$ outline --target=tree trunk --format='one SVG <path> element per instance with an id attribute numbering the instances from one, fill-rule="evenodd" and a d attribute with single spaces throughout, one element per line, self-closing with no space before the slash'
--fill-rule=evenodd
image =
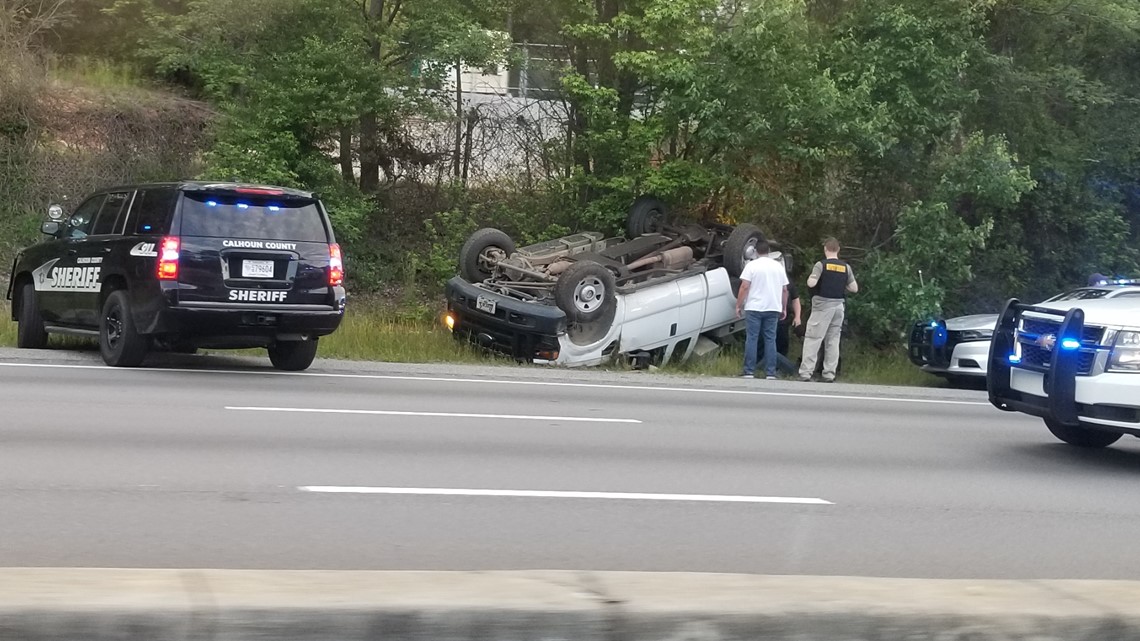
<path id="1" fill-rule="evenodd" d="M 342 179 L 348 183 L 354 183 L 355 181 L 353 162 L 352 146 L 353 142 L 353 127 L 349 124 L 343 124 L 340 129 L 339 140 L 339 162 L 342 174 Z"/>
<path id="2" fill-rule="evenodd" d="M 462 61 L 457 59 L 456 63 L 455 80 L 456 84 L 455 93 L 455 131 L 453 176 L 458 180 L 461 175 L 462 149 L 463 133 L 463 102 L 462 79 Z"/>
<path id="3" fill-rule="evenodd" d="M 574 162 L 579 168 L 584 176 L 588 176 L 592 173 L 591 156 L 582 139 L 589 128 L 589 121 L 584 109 L 578 100 L 574 99 L 571 103 L 570 137 Z M 588 79 L 588 58 L 586 48 L 580 44 L 574 48 L 573 54 L 575 71 L 584 77 Z M 580 205 L 584 206 L 589 202 L 590 194 L 587 186 L 583 184 L 579 190 L 578 198 Z"/>
<path id="4" fill-rule="evenodd" d="M 367 108 L 360 118 L 360 189 L 367 194 L 378 191 L 380 183 L 380 146 L 378 120 L 376 112 Z M 368 19 L 374 29 L 382 28 L 385 0 L 370 0 L 368 7 Z M 372 61 L 379 62 L 381 55 L 380 43 L 376 37 L 372 37 L 369 42 L 369 56 Z"/>

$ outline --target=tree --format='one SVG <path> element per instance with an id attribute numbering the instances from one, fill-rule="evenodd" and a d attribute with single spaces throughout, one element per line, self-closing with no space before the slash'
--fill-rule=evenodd
<path id="1" fill-rule="evenodd" d="M 396 0 L 298 0 L 286 3 L 270 0 L 193 0 L 184 15 L 152 14 L 165 36 L 151 51 L 166 74 L 188 76 L 227 112 L 212 159 L 214 169 L 289 184 L 323 185 L 330 181 L 330 153 L 339 145 L 340 176 L 353 181 L 352 162 L 360 158 L 359 189 L 368 194 L 379 188 L 381 171 L 390 175 L 397 161 L 415 161 L 418 151 L 400 126 L 412 113 L 429 113 L 435 106 L 426 87 L 457 59 L 482 64 L 504 55 L 502 39 L 480 27 L 495 18 L 498 4 L 449 0 L 407 3 Z"/>

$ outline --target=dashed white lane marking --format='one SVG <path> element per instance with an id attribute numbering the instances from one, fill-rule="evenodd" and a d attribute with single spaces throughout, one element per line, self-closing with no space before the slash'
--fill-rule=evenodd
<path id="1" fill-rule="evenodd" d="M 619 389 L 629 391 L 698 394 L 758 396 L 800 398 L 815 400 L 836 400 L 973 406 L 990 406 L 989 402 L 939 399 L 888 397 L 752 390 L 697 388 L 590 383 L 490 379 L 478 379 L 424 376 L 335 373 L 327 372 L 287 372 L 268 370 L 261 371 L 175 368 L 119 368 L 112 370 L 118 373 L 145 372 L 200 373 L 237 375 L 288 376 L 378 380 L 388 380 L 505 386 L 544 386 L 589 389 Z M 102 370 L 106 371 L 113 369 L 100 365 L 72 365 L 68 364 L 0 362 L 0 367 L 15 367 Z"/>
<path id="2" fill-rule="evenodd" d="M 487 497 L 561 499 L 626 500 L 639 501 L 706 502 L 719 503 L 758 503 L 814 505 L 833 505 L 833 503 L 819 498 L 765 496 L 642 493 L 526 490 L 392 487 L 345 486 L 301 486 L 297 489 L 304 492 L 341 494 L 415 495 Z"/>
<path id="3" fill-rule="evenodd" d="M 640 424 L 641 420 L 626 418 L 587 417 L 576 417 L 541 415 L 522 415 L 409 411 L 326 408 L 300 408 L 278 407 L 226 406 L 225 410 L 242 411 L 296 413 L 319 413 L 332 414 L 375 415 L 483 419 L 527 420 L 532 421 L 557 422 L 623 423 Z"/>

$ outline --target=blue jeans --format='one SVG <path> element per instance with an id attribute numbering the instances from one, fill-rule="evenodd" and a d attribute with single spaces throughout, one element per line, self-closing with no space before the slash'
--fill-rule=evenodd
<path id="1" fill-rule="evenodd" d="M 780 312 L 774 311 L 761 312 L 745 310 L 744 314 L 746 323 L 746 336 L 744 366 L 744 374 L 754 374 L 757 364 L 757 349 L 760 336 L 763 335 L 764 343 L 764 368 L 767 376 L 775 376 L 777 372 L 777 357 L 776 342 L 777 326 L 779 322 Z"/>

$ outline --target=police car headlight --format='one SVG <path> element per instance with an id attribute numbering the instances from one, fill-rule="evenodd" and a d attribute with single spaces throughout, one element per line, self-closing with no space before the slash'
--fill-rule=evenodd
<path id="1" fill-rule="evenodd" d="M 991 340 L 993 336 L 993 329 L 985 329 L 983 330 L 965 330 L 958 333 L 959 342 L 974 341 Z"/>
<path id="2" fill-rule="evenodd" d="M 1119 331 L 1117 335 L 1109 358 L 1107 370 L 1111 372 L 1140 372 L 1140 332 L 1134 331 Z"/>

